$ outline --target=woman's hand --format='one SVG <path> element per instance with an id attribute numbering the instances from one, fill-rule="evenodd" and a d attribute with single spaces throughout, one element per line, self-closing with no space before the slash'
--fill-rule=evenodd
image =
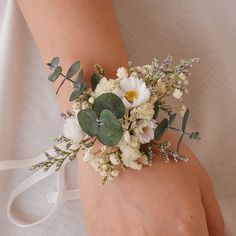
<path id="1" fill-rule="evenodd" d="M 215 196 L 212 184 L 207 174 L 201 165 L 187 146 L 183 143 L 180 149 L 181 153 L 189 157 L 189 161 L 175 163 L 172 161 L 166 164 L 156 149 L 153 150 L 157 155 L 153 160 L 153 165 L 150 167 L 145 167 L 140 171 L 128 170 L 124 172 L 121 171 L 119 176 L 112 181 L 107 181 L 103 187 L 101 184 L 101 177 L 93 170 L 86 167 L 82 160 L 79 160 L 79 184 L 81 196 L 81 201 L 87 225 L 89 235 L 94 236 L 122 236 L 174 236 L 183 235 L 192 236 L 224 236 L 224 224 L 220 209 Z M 160 141 L 170 140 L 175 148 L 177 141 L 177 135 L 170 131 L 167 131 Z"/>

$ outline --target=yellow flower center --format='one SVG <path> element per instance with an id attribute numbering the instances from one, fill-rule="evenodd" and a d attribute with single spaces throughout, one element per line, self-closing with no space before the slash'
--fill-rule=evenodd
<path id="1" fill-rule="evenodd" d="M 137 91 L 133 90 L 130 90 L 125 93 L 125 97 L 129 102 L 133 102 L 134 100 L 134 99 L 138 97 L 138 95 Z"/>

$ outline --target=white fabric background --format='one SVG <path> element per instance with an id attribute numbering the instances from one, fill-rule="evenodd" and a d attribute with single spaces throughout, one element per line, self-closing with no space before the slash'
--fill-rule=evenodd
<path id="1" fill-rule="evenodd" d="M 236 6 L 236 1 L 230 0 L 223 1 L 219 0 L 158 0 L 138 0 L 134 1 L 128 0 L 119 1 L 114 0 L 114 5 L 130 58 L 135 64 L 149 64 L 154 57 L 163 58 L 169 54 L 177 58 L 200 57 L 200 63 L 195 66 L 189 90 L 190 94 L 184 98 L 191 112 L 189 130 L 199 130 L 203 140 L 197 143 L 193 141 L 188 143 L 202 162 L 213 180 L 217 196 L 222 207 L 227 229 L 227 235 L 231 236 L 236 235 L 235 223 L 236 215 L 236 206 L 235 202 L 236 192 L 235 186 L 236 174 L 235 146 L 236 134 L 236 81 L 235 77 L 236 64 L 236 20 L 235 16 Z M 14 0 L 0 0 L 0 160 L 30 158 L 42 152 L 51 145 L 51 139 L 61 133 L 61 122 L 55 96 L 47 79 L 46 71 L 22 16 Z M 6 204 L 12 190 L 32 172 L 26 170 L 0 171 L 0 235 L 11 236 L 43 235 L 47 236 L 54 235 L 86 236 L 85 229 L 81 208 L 78 201 L 65 203 L 48 222 L 30 229 L 21 229 L 11 224 L 6 215 Z M 29 190 L 18 199 L 15 208 L 15 214 L 21 216 L 25 220 L 35 219 L 50 208 L 46 201 L 45 194 L 55 189 L 55 178 L 51 177 Z M 70 188 L 77 185 L 75 163 L 71 163 L 67 171 L 67 183 Z"/>

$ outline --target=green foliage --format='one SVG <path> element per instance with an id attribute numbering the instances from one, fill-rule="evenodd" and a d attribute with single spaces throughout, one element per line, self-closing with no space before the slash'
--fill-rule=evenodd
<path id="1" fill-rule="evenodd" d="M 69 100 L 69 101 L 73 101 L 79 97 L 82 92 L 83 92 L 86 87 L 86 82 L 84 81 L 79 84 L 74 85 L 75 89 L 71 94 Z"/>
<path id="2" fill-rule="evenodd" d="M 187 123 L 189 116 L 189 109 L 187 108 L 185 113 L 183 117 L 182 124 L 182 131 L 185 132 L 187 124 Z"/>
<path id="3" fill-rule="evenodd" d="M 91 78 L 92 90 L 94 91 L 95 90 L 98 83 L 99 83 L 101 79 L 100 75 L 99 77 L 96 73 L 94 74 L 93 74 Z"/>
<path id="4" fill-rule="evenodd" d="M 70 78 L 77 73 L 80 67 L 80 61 L 77 61 L 73 63 L 68 70 L 66 76 L 67 79 Z"/>
<path id="5" fill-rule="evenodd" d="M 81 127 L 83 131 L 91 136 L 97 135 L 99 128 L 97 121 L 97 116 L 95 112 L 91 109 L 85 109 L 80 111 L 79 111 L 77 115 L 77 118 Z"/>
<path id="6" fill-rule="evenodd" d="M 48 76 L 48 80 L 52 81 L 53 82 L 57 80 L 61 74 L 62 70 L 61 66 L 57 66 L 59 67 L 56 67 L 54 71 Z"/>
<path id="7" fill-rule="evenodd" d="M 49 65 L 50 70 L 52 70 L 56 68 L 59 64 L 60 60 L 59 57 L 53 57 L 50 63 L 47 63 L 48 67 Z"/>
<path id="8" fill-rule="evenodd" d="M 154 135 L 155 135 L 155 139 L 159 140 L 161 138 L 165 131 L 168 126 L 169 121 L 168 120 L 166 117 L 165 119 L 164 119 L 160 122 L 158 126 L 155 130 Z"/>
<path id="9" fill-rule="evenodd" d="M 98 138 L 100 142 L 101 142 L 105 145 L 109 146 L 113 146 L 117 144 L 120 140 L 122 136 L 123 131 L 122 127 L 120 123 L 113 113 L 109 110 L 106 110 L 106 109 L 101 112 L 100 119 L 99 131 L 97 135 Z"/>
<path id="10" fill-rule="evenodd" d="M 76 83 L 79 84 L 82 82 L 83 78 L 83 69 L 81 69 L 76 79 Z"/>
<path id="11" fill-rule="evenodd" d="M 96 98 L 93 104 L 94 111 L 99 115 L 104 109 L 107 109 L 111 111 L 118 119 L 122 117 L 123 116 L 125 111 L 125 107 L 121 99 L 116 95 L 112 93 L 106 93 L 101 95 L 97 98 Z"/>
<path id="12" fill-rule="evenodd" d="M 157 119 L 159 112 L 159 103 L 157 100 L 154 104 L 154 114 L 153 119 Z"/>
<path id="13" fill-rule="evenodd" d="M 78 111 L 77 117 L 80 125 L 83 131 L 91 136 L 97 136 L 100 142 L 108 146 L 113 146 L 118 143 L 122 136 L 123 130 L 121 125 L 119 121 L 111 111 L 106 109 L 101 112 L 99 120 L 96 113 L 91 109 L 86 109 L 79 112 Z"/>

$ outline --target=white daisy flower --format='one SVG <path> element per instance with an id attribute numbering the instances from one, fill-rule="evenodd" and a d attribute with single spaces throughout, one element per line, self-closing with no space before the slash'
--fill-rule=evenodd
<path id="1" fill-rule="evenodd" d="M 137 128 L 135 130 L 136 135 L 141 143 L 147 143 L 154 139 L 154 131 L 157 126 L 154 120 L 141 120 L 137 122 Z"/>
<path id="2" fill-rule="evenodd" d="M 125 107 L 130 108 L 135 107 L 143 103 L 147 102 L 150 96 L 150 92 L 146 86 L 145 81 L 144 83 L 142 79 L 135 78 L 137 77 L 126 77 L 120 81 L 120 89 L 118 88 L 112 91 L 118 96 L 122 97 L 123 102 L 125 106 Z"/>

